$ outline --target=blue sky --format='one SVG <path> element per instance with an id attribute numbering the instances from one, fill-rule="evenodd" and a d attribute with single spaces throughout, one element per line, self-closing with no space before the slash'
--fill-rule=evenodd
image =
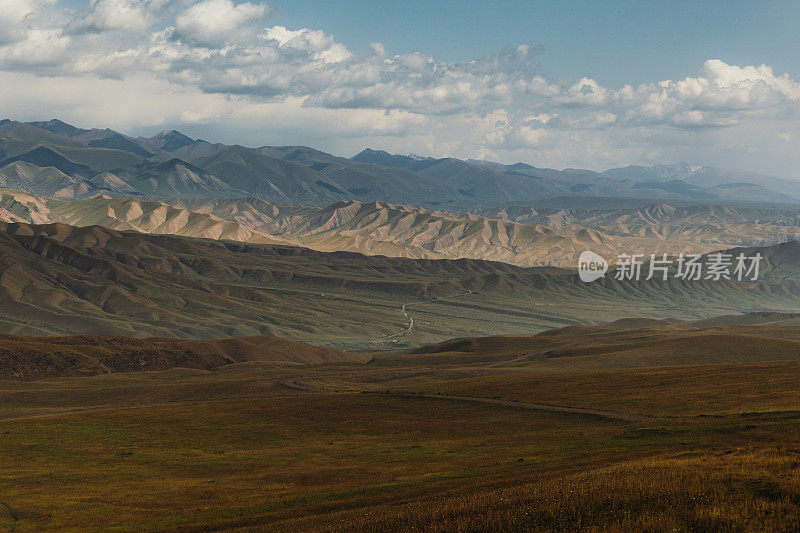
<path id="1" fill-rule="evenodd" d="M 528 162 L 540 166 L 601 169 L 628 164 L 649 164 L 679 161 L 753 170 L 800 178 L 800 107 L 799 2 L 648 2 L 555 1 L 323 2 L 304 0 L 69 0 L 0 0 L 0 115 L 26 120 L 58 117 L 85 127 L 110 127 L 132 134 L 148 134 L 171 127 L 211 140 L 252 145 L 304 144 L 345 156 L 369 147 L 425 155 Z"/>
<path id="2" fill-rule="evenodd" d="M 717 58 L 732 64 L 769 64 L 778 70 L 800 75 L 800 2 L 680 1 L 552 1 L 432 1 L 409 0 L 404 2 L 364 1 L 325 2 L 304 0 L 275 2 L 277 22 L 290 27 L 313 27 L 325 30 L 352 48 L 363 48 L 373 41 L 382 41 L 394 52 L 422 51 L 449 60 L 469 60 L 519 43 L 533 43 L 543 48 L 537 60 L 545 74 L 558 77 L 590 76 L 605 84 L 616 85 L 682 77 L 695 72 L 706 59 Z"/>
<path id="3" fill-rule="evenodd" d="M 775 1 L 755 2 L 698 0 L 646 1 L 622 1 L 578 0 L 568 1 L 460 0 L 350 1 L 286 0 L 268 3 L 273 8 L 272 21 L 290 28 L 310 27 L 326 31 L 353 50 L 367 48 L 371 42 L 383 42 L 390 51 L 397 53 L 420 51 L 451 61 L 464 61 L 528 42 L 540 48 L 536 62 L 544 73 L 557 77 L 592 77 L 607 85 L 633 84 L 663 79 L 674 79 L 694 73 L 706 59 L 714 58 L 741 65 L 765 63 L 780 71 L 800 75 L 800 1 Z M 59 4 L 75 8 L 85 6 L 86 0 L 61 0 Z"/>

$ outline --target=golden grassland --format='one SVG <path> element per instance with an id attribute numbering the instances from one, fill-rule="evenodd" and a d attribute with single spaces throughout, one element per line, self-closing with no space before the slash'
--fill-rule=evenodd
<path id="1" fill-rule="evenodd" d="M 514 401 L 547 403 L 557 405 L 578 405 L 589 408 L 615 410 L 646 416 L 656 416 L 661 419 L 670 419 L 705 416 L 745 415 L 766 412 L 789 411 L 800 408 L 796 386 L 800 371 L 800 362 L 768 362 L 657 368 L 578 371 L 565 373 L 537 372 L 521 367 L 514 369 L 497 368 L 489 375 L 461 377 L 451 373 L 448 377 L 456 379 L 431 380 L 432 375 L 414 379 L 419 384 L 407 385 L 397 388 L 404 391 L 498 398 Z"/>
<path id="2" fill-rule="evenodd" d="M 293 367 L 262 363 L 240 363 L 208 371 L 179 369 L 26 382 L 0 381 L 0 527 L 17 531 L 114 529 L 123 531 L 240 529 L 247 530 L 573 530 L 793 530 L 800 526 L 800 396 L 796 391 L 800 365 L 795 362 L 752 363 L 640 369 L 546 372 L 515 363 L 508 366 L 411 363 L 404 359 L 403 367 L 382 362 Z M 651 417 L 643 423 L 421 396 L 421 391 L 617 410 Z M 289 389 L 286 382 L 305 384 L 334 391 Z"/>

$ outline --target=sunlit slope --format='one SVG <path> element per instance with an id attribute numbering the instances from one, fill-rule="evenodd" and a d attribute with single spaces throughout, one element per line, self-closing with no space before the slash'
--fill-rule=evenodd
<path id="1" fill-rule="evenodd" d="M 474 214 L 457 214 L 383 202 L 340 202 L 324 208 L 278 205 L 253 198 L 227 200 L 176 200 L 175 205 L 234 221 L 251 229 L 278 236 L 306 247 L 323 251 L 345 250 L 374 255 L 420 258 L 468 258 L 501 261 L 522 266 L 550 265 L 575 266 L 580 252 L 590 249 L 612 260 L 622 253 L 662 254 L 701 253 L 740 246 L 768 246 L 800 238 L 800 212 L 790 209 L 779 210 L 734 208 L 717 206 L 674 207 L 664 204 L 630 210 L 582 211 L 556 210 L 484 210 L 485 216 Z"/>
<path id="2" fill-rule="evenodd" d="M 168 203 L 102 196 L 84 200 L 60 200 L 34 196 L 14 190 L 0 190 L 1 220 L 37 223 L 56 222 L 79 226 L 99 225 L 113 229 L 261 243 L 288 243 L 323 251 L 352 251 L 370 255 L 436 259 L 470 258 L 505 262 L 521 266 L 552 265 L 574 266 L 581 252 L 589 248 L 610 258 L 622 253 L 647 253 L 654 252 L 676 254 L 688 250 L 703 252 L 717 249 L 721 245 L 683 239 L 665 241 L 651 236 L 615 235 L 598 229 L 523 224 L 471 215 L 461 215 L 381 202 L 364 203 L 342 202 L 324 208 L 273 204 L 254 198 L 227 200 L 200 199 L 192 200 L 172 200 Z"/>
<path id="3" fill-rule="evenodd" d="M 556 265 L 574 267 L 581 252 L 589 249 L 613 261 L 620 254 L 702 253 L 738 246 L 770 245 L 800 238 L 800 215 L 793 216 L 791 211 L 747 210 L 709 206 L 677 209 L 669 206 L 651 206 L 633 211 L 605 212 L 589 216 L 584 212 L 529 213 L 527 217 L 518 214 L 523 223 L 510 220 L 511 212 L 504 211 L 496 213 L 500 218 L 488 218 L 472 214 L 457 214 L 383 202 L 339 202 L 326 207 L 275 204 L 255 198 L 227 199 L 176 199 L 160 202 L 103 196 L 79 200 L 47 198 L 13 190 L 0 190 L 0 221 L 39 223 L 57 222 L 78 226 L 100 225 L 113 229 L 258 243 L 286 243 L 323 251 L 351 251 L 369 255 L 437 259 L 483 259 L 523 266 Z"/>
<path id="4" fill-rule="evenodd" d="M 539 224 L 557 228 L 576 227 L 601 230 L 609 235 L 639 237 L 661 241 L 693 243 L 722 246 L 734 244 L 752 246 L 765 246 L 800 238 L 800 209 L 794 207 L 768 208 L 716 205 L 685 205 L 659 202 L 633 208 L 629 207 L 615 209 L 547 207 L 519 205 L 488 209 L 474 210 L 477 215 L 528 224 Z M 569 205 L 580 206 L 582 202 L 578 198 L 569 200 Z"/>
<path id="5" fill-rule="evenodd" d="M 173 207 L 160 202 L 148 202 L 136 199 L 99 197 L 89 200 L 66 202 L 50 202 L 50 220 L 76 226 L 86 226 L 97 225 L 119 230 L 158 234 L 181 235 L 191 237 L 261 243 L 287 243 L 286 240 L 261 231 L 256 231 L 235 222 L 222 219 L 216 216 Z"/>

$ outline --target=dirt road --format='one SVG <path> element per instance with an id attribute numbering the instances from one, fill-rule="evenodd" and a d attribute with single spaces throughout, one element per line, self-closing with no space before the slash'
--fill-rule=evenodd
<path id="1" fill-rule="evenodd" d="M 444 400 L 473 402 L 541 411 L 558 412 L 588 415 L 617 420 L 642 422 L 653 421 L 653 419 L 632 414 L 613 411 L 574 407 L 560 406 L 545 404 L 512 401 L 499 399 L 475 397 L 432 394 L 402 394 L 402 396 L 409 397 L 420 397 Z"/>
<path id="2" fill-rule="evenodd" d="M 571 413 L 632 422 L 646 422 L 655 420 L 646 417 L 614 411 L 513 401 L 499 399 L 438 394 L 387 393 L 374 393 L 374 394 L 387 395 L 410 398 L 427 398 L 441 400 L 469 402 L 541 411 Z M 154 408 L 164 408 L 182 406 L 233 402 L 245 400 L 267 399 L 272 396 L 254 396 L 200 400 L 192 400 L 133 405 L 128 406 L 76 408 L 40 414 L 19 416 L 0 419 L 0 423 L 42 419 L 50 419 L 65 416 L 106 412 L 113 412 Z M 278 383 L 284 387 L 311 393 L 328 395 L 356 393 L 360 391 L 337 391 L 308 385 L 290 380 L 283 380 Z M 360 393 L 372 393 L 367 390 Z"/>
<path id="3" fill-rule="evenodd" d="M 409 320 L 409 323 L 406 329 L 398 333 L 389 335 L 382 338 L 385 340 L 397 337 L 401 337 L 411 332 L 414 326 L 414 322 L 413 317 L 410 316 L 406 310 L 407 304 L 403 304 L 401 309 L 403 317 Z"/>
<path id="4" fill-rule="evenodd" d="M 470 402 L 540 411 L 569 413 L 593 416 L 609 419 L 633 422 L 646 422 L 653 421 L 653 419 L 633 414 L 614 411 L 534 403 L 512 401 L 492 398 L 487 398 L 438 394 L 418 394 L 384 392 L 375 394 L 396 396 L 410 398 L 428 398 L 442 400 Z M 281 381 L 281 385 L 294 389 L 317 393 L 334 394 L 338 392 L 291 381 Z"/>

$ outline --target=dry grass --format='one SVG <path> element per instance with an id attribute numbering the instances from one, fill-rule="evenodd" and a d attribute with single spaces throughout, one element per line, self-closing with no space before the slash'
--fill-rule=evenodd
<path id="1" fill-rule="evenodd" d="M 604 468 L 596 468 L 576 474 L 550 477 L 510 488 L 481 490 L 461 496 L 419 501 L 400 505 L 386 505 L 371 509 L 367 513 L 343 512 L 332 518 L 296 520 L 292 525 L 304 528 L 335 529 L 339 527 L 370 530 L 475 531 L 738 531 L 791 531 L 800 527 L 800 481 L 797 452 L 788 455 L 777 448 L 697 455 L 656 457 L 625 462 Z"/>
<path id="2" fill-rule="evenodd" d="M 19 515 L 18 530 L 107 527 L 159 529 L 206 525 L 225 526 L 272 523 L 300 515 L 323 515 L 338 509 L 357 509 L 417 498 L 521 478 L 576 462 L 590 462 L 635 453 L 621 425 L 595 422 L 587 426 L 583 419 L 417 399 L 347 395 L 328 398 L 277 397 L 256 401 L 239 401 L 75 415 L 54 419 L 2 423 L 0 453 L 4 465 L 0 474 L 0 497 Z M 593 441 L 608 441 L 606 449 L 598 454 Z"/>
<path id="3" fill-rule="evenodd" d="M 800 398 L 794 385 L 800 378 L 800 362 L 772 362 L 659 368 L 562 372 L 536 372 L 524 367 L 491 369 L 479 376 L 463 377 L 445 370 L 402 381 L 395 385 L 397 390 L 470 396 L 495 397 L 513 401 L 534 402 L 615 410 L 646 416 L 665 418 L 683 418 L 701 415 L 726 415 L 759 412 L 800 411 Z"/>
<path id="4" fill-rule="evenodd" d="M 249 362 L 208 371 L 179 370 L 54 379 L 28 383 L 0 381 L 0 419 L 53 413 L 53 418 L 0 421 L 0 527 L 18 531 L 115 529 L 120 531 L 242 529 L 247 530 L 500 531 L 521 530 L 646 531 L 793 530 L 800 524 L 800 408 L 796 390 L 800 362 L 776 362 L 647 369 L 541 372 L 527 365 L 436 365 L 423 358 L 419 363 L 286 367 Z M 641 413 L 658 419 L 650 423 L 632 423 L 585 416 L 392 394 L 411 390 L 503 398 Z M 284 379 L 350 392 L 328 395 L 282 387 Z M 119 409 L 77 413 L 68 410 Z"/>

